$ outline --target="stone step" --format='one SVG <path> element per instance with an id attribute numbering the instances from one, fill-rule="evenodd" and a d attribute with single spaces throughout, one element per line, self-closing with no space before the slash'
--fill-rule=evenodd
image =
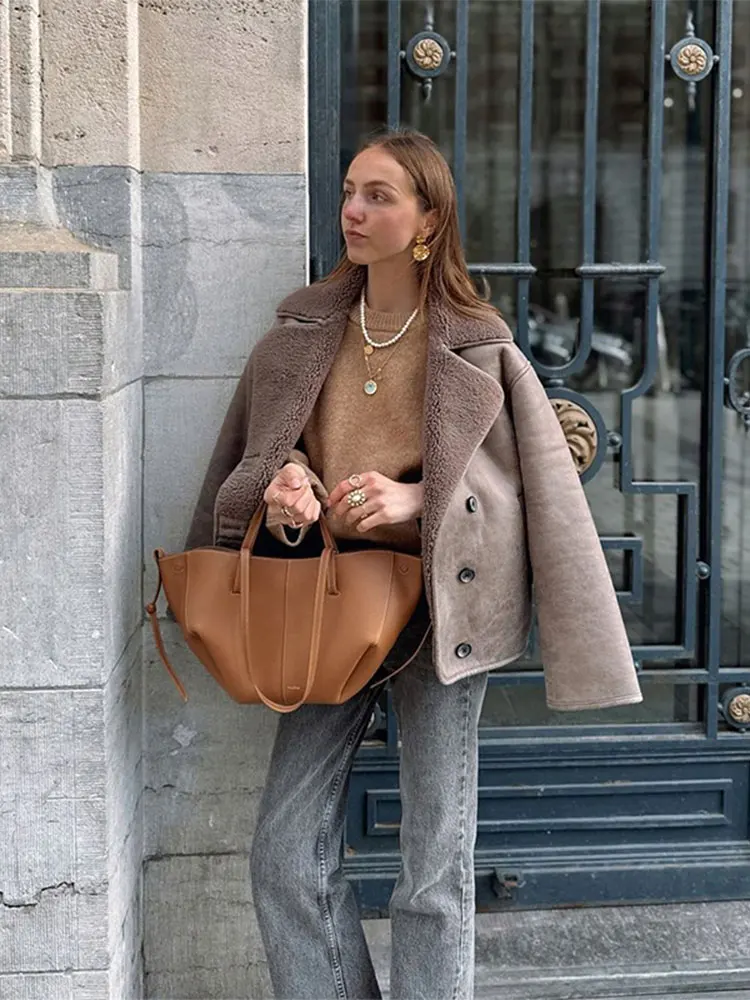
<path id="1" fill-rule="evenodd" d="M 690 993 L 664 993 L 644 995 L 645 1000 L 748 1000 L 750 996 L 750 990 L 742 990 L 718 991 L 714 989 L 710 992 Z M 601 995 L 590 999 L 593 1000 L 621 1000 L 623 994 L 615 995 L 609 994 L 605 996 Z M 495 994 L 499 999 L 502 994 Z"/>
<path id="2" fill-rule="evenodd" d="M 688 904 L 571 910 L 521 911 L 510 913 L 478 913 L 476 919 L 476 1000 L 650 1000 L 750 1000 L 750 954 L 742 928 L 746 926 L 747 904 L 743 901 L 713 904 Z M 386 919 L 364 920 L 365 934 L 384 998 L 388 996 L 390 953 L 390 922 Z M 733 934 L 721 934 L 720 912 L 733 926 Z M 685 939 L 678 937 L 678 928 L 685 930 Z"/>
<path id="3" fill-rule="evenodd" d="M 750 990 L 723 989 L 719 985 L 708 991 L 703 990 L 686 992 L 681 989 L 677 992 L 653 992 L 645 984 L 636 991 L 630 987 L 623 991 L 592 994 L 566 988 L 561 991 L 536 988 L 532 986 L 520 993 L 515 985 L 509 985 L 489 987 L 478 984 L 475 991 L 475 1000 L 515 1000 L 519 998 L 526 1000 L 750 1000 Z"/>
<path id="4" fill-rule="evenodd" d="M 115 253 L 94 248 L 78 240 L 66 230 L 49 228 L 27 224 L 8 224 L 0 225 L 0 288 L 13 289 L 71 289 L 114 290 L 118 289 L 118 258 Z"/>

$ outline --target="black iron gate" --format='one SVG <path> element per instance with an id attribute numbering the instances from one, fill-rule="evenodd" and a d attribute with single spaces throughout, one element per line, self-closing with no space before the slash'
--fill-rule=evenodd
<path id="1" fill-rule="evenodd" d="M 533 641 L 524 660 L 492 675 L 482 719 L 479 822 L 476 865 L 479 908 L 652 900 L 740 898 L 750 895 L 748 808 L 750 748 L 750 23 L 750 4 L 699 0 L 310 0 L 310 141 L 312 276 L 327 273 L 341 252 L 338 211 L 342 175 L 362 136 L 384 123 L 413 125 L 433 136 L 448 157 L 455 175 L 470 269 L 500 308 L 548 388 L 582 476 L 619 594 L 644 689 L 645 703 L 597 713 L 553 713 L 544 706 L 541 671 Z M 398 740 L 395 719 L 386 693 L 354 767 L 346 841 L 347 869 L 366 913 L 385 913 L 398 862 Z"/>

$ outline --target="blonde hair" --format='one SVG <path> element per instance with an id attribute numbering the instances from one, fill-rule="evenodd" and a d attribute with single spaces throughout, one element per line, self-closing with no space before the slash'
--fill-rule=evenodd
<path id="1" fill-rule="evenodd" d="M 399 128 L 371 136 L 362 144 L 357 154 L 372 148 L 382 149 L 398 162 L 410 177 L 423 212 L 435 210 L 436 224 L 428 243 L 431 253 L 425 262 L 418 264 L 420 283 L 420 308 L 424 308 L 430 299 L 443 302 L 461 314 L 482 319 L 498 314 L 498 310 L 480 296 L 469 274 L 460 235 L 455 184 L 449 167 L 443 155 L 431 138 L 415 130 Z M 336 266 L 322 281 L 329 282 L 353 273 L 365 267 L 350 261 L 345 252 Z"/>

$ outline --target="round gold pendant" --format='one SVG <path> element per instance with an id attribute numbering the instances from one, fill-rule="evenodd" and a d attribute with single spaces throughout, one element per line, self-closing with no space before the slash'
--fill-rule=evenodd
<path id="1" fill-rule="evenodd" d="M 374 349 L 371 345 L 367 344 L 364 347 L 364 353 L 369 356 L 373 354 L 374 350 Z"/>
<path id="2" fill-rule="evenodd" d="M 368 380 L 364 385 L 364 392 L 369 395 L 373 395 L 377 390 L 377 383 L 373 380 Z"/>

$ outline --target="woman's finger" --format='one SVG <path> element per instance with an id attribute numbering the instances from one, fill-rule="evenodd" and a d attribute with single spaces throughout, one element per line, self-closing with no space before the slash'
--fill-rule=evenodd
<path id="1" fill-rule="evenodd" d="M 387 524 L 388 522 L 384 517 L 382 511 L 376 511 L 361 519 L 356 525 L 356 529 L 358 532 L 365 533 L 383 524 Z"/>
<path id="2" fill-rule="evenodd" d="M 266 503 L 278 503 L 280 498 L 280 489 L 278 484 L 274 479 L 272 481 L 264 492 L 263 498 Z"/>
<path id="3" fill-rule="evenodd" d="M 305 523 L 310 524 L 314 523 L 318 517 L 319 510 L 316 510 L 316 507 L 320 508 L 318 502 L 313 496 L 311 496 L 301 512 L 301 516 Z"/>
<path id="4" fill-rule="evenodd" d="M 329 495 L 327 505 L 329 509 L 333 509 L 337 506 L 348 491 L 352 489 L 352 488 L 345 480 L 336 485 Z"/>

